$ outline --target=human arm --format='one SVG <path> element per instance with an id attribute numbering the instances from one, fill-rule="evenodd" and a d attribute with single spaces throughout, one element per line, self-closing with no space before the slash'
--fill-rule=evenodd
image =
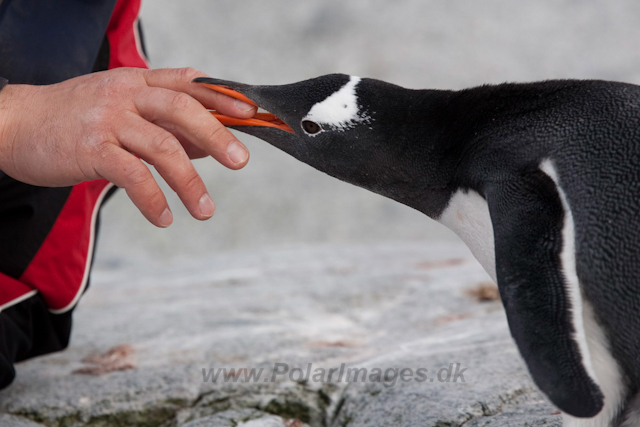
<path id="1" fill-rule="evenodd" d="M 172 221 L 172 215 L 164 195 L 143 160 L 155 166 L 161 176 L 178 195 L 193 217 L 202 220 L 210 218 L 215 208 L 202 180 L 189 160 L 210 155 L 227 168 L 238 169 L 246 165 L 249 155 L 245 147 L 208 112 L 207 108 L 218 110 L 225 114 L 242 118 L 254 116 L 255 108 L 189 82 L 205 74 L 189 68 L 148 70 L 131 68 L 122 68 L 83 76 L 46 86 L 8 85 L 0 92 L 0 170 L 15 179 L 29 184 L 43 186 L 69 186 L 84 181 L 104 178 L 125 189 L 130 198 L 148 220 L 156 226 L 169 226 Z"/>

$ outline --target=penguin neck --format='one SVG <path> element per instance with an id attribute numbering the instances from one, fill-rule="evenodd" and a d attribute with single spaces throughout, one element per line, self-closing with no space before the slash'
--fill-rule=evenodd
<path id="1" fill-rule="evenodd" d="M 459 155 L 464 145 L 463 135 L 460 131 L 460 123 L 457 115 L 458 103 L 454 92 L 441 90 L 407 90 L 403 93 L 397 93 L 397 100 L 392 97 L 389 103 L 395 107 L 394 112 L 396 116 L 391 119 L 400 125 L 384 134 L 384 139 L 396 141 L 397 164 L 401 165 L 393 171 L 393 176 L 387 183 L 382 191 L 374 190 L 392 199 L 409 206 L 436 220 L 444 210 L 451 196 L 457 189 L 458 174 L 456 170 Z"/>
<path id="2" fill-rule="evenodd" d="M 495 86 L 485 86 L 457 91 L 429 90 L 409 90 L 400 96 L 405 102 L 405 117 L 396 119 L 401 125 L 395 130 L 405 145 L 401 156 L 402 172 L 413 179 L 399 180 L 400 184 L 404 184 L 404 189 L 397 186 L 386 196 L 419 210 L 434 219 L 438 219 L 455 193 L 472 190 L 483 198 L 486 184 L 509 165 L 523 159 L 507 156 L 513 150 L 511 139 L 504 139 L 505 129 L 517 128 L 519 117 L 525 117 L 530 110 L 541 111 L 550 103 L 548 94 L 553 94 L 555 86 L 548 86 L 503 84 Z M 536 158 L 545 153 L 545 145 L 530 147 L 531 158 Z M 504 154 L 497 156 L 498 150 Z"/>

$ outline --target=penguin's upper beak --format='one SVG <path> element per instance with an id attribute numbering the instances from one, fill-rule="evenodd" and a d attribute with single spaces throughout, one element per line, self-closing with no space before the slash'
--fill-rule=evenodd
<path id="1" fill-rule="evenodd" d="M 295 132 L 284 121 L 273 114 L 268 112 L 258 112 L 251 118 L 244 119 L 227 116 L 215 110 L 211 110 L 210 113 L 224 125 L 233 127 L 240 126 L 268 127 L 275 128 L 294 134 Z M 256 107 L 262 107 L 244 94 L 234 89 L 234 87 L 241 86 L 246 86 L 238 83 L 209 78 L 195 78 L 192 82 L 200 84 L 215 91 L 247 103 Z"/>

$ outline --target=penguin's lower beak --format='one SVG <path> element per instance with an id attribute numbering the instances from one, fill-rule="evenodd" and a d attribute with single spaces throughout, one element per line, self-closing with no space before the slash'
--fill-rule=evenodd
<path id="1" fill-rule="evenodd" d="M 310 152 L 312 145 L 306 143 L 296 131 L 295 124 L 300 122 L 299 114 L 301 109 L 296 96 L 299 91 L 299 84 L 269 86 L 251 85 L 230 81 L 211 78 L 195 78 L 193 82 L 236 99 L 243 101 L 267 111 L 256 113 L 254 117 L 247 119 L 240 119 L 227 116 L 218 112 L 211 112 L 224 125 L 262 140 L 304 162 L 311 164 L 315 158 Z M 298 132 L 302 132 L 301 128 Z"/>
<path id="2" fill-rule="evenodd" d="M 283 120 L 268 112 L 258 112 L 251 118 L 243 119 L 227 116 L 215 110 L 210 110 L 211 114 L 221 123 L 226 126 L 242 126 L 269 127 L 276 128 L 294 134 L 294 132 Z M 220 81 L 208 78 L 197 78 L 192 81 L 215 91 L 247 103 L 255 107 L 259 107 L 256 103 L 245 95 L 224 84 Z M 213 85 L 212 81 L 221 82 Z"/>

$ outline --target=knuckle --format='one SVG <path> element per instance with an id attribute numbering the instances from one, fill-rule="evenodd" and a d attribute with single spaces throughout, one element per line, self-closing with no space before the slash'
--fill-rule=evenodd
<path id="1" fill-rule="evenodd" d="M 83 174 L 87 177 L 92 176 L 96 173 L 96 169 L 108 161 L 111 155 L 111 148 L 106 139 L 94 135 L 75 146 L 75 160 Z"/>
<path id="2" fill-rule="evenodd" d="M 183 185 L 183 187 L 187 192 L 191 192 L 200 188 L 201 184 L 201 180 L 199 176 L 195 171 L 191 171 L 185 181 Z"/>
<path id="3" fill-rule="evenodd" d="M 153 144 L 153 148 L 155 152 L 161 155 L 166 156 L 172 156 L 178 154 L 180 149 L 180 145 L 176 138 L 172 134 L 166 133 L 161 133 L 155 140 Z"/>
<path id="4" fill-rule="evenodd" d="M 166 204 L 164 195 L 163 194 L 159 189 L 156 190 L 151 192 L 147 198 L 147 204 L 157 210 L 160 210 L 165 207 Z"/>
<path id="5" fill-rule="evenodd" d="M 81 124 L 85 138 L 79 141 L 78 145 L 82 152 L 96 155 L 105 155 L 110 148 L 117 139 L 114 135 L 114 115 L 110 113 L 103 108 L 95 108 L 88 112 L 86 123 Z"/>
<path id="6" fill-rule="evenodd" d="M 112 94 L 117 88 L 112 87 L 108 78 L 107 78 L 96 81 L 93 88 L 95 92 L 97 99 L 107 98 L 112 95 Z"/>
<path id="7" fill-rule="evenodd" d="M 224 137 L 226 136 L 228 131 L 221 125 L 217 126 L 214 126 L 207 130 L 208 132 L 207 136 L 208 140 L 213 142 L 216 143 L 222 142 L 226 142 L 228 141 L 223 141 Z"/>
<path id="8" fill-rule="evenodd" d="M 129 165 L 129 167 L 125 168 L 126 178 L 130 186 L 139 188 L 142 187 L 147 187 L 153 178 L 149 172 L 143 165 L 139 164 L 133 164 L 133 163 Z"/>
<path id="9" fill-rule="evenodd" d="M 185 82 L 183 81 L 189 82 L 195 78 L 203 75 L 203 73 L 192 67 L 186 67 L 184 68 L 178 69 L 178 76 L 179 80 Z"/>
<path id="10" fill-rule="evenodd" d="M 173 97 L 171 104 L 174 109 L 179 110 L 186 110 L 192 107 L 194 100 L 190 96 L 185 93 L 181 92 L 177 92 Z"/>
<path id="11" fill-rule="evenodd" d="M 130 76 L 140 77 L 143 76 L 147 75 L 147 74 L 149 70 L 147 69 L 135 67 L 123 67 L 119 68 L 122 69 L 124 73 L 125 73 Z"/>
<path id="12" fill-rule="evenodd" d="M 88 115 L 89 121 L 89 125 L 93 128 L 93 132 L 98 136 L 102 137 L 106 137 L 108 130 L 112 127 L 114 122 L 116 121 L 114 116 L 118 113 L 114 113 L 109 107 L 105 105 L 96 107 L 90 110 Z"/>
<path id="13" fill-rule="evenodd" d="M 105 76 L 96 82 L 93 83 L 93 88 L 95 95 L 98 99 L 111 99 L 124 97 L 130 94 L 134 84 L 130 73 L 119 70 L 111 70 L 115 72 L 110 71 Z"/>
<path id="14" fill-rule="evenodd" d="M 100 135 L 96 134 L 94 138 L 89 138 L 82 146 L 84 152 L 91 152 L 96 155 L 99 159 L 103 160 L 107 158 L 112 149 L 111 144 L 106 138 L 104 138 Z"/>
<path id="15" fill-rule="evenodd" d="M 131 81 L 139 78 L 145 76 L 148 70 L 132 67 L 120 67 L 115 69 L 109 70 L 110 74 L 112 71 L 114 78 L 115 76 L 116 81 Z"/>
<path id="16" fill-rule="evenodd" d="M 108 161 L 112 154 L 113 147 L 111 142 L 105 137 L 96 133 L 93 137 L 87 139 L 83 144 L 79 144 L 78 148 L 79 150 L 78 157 L 85 157 L 94 158 L 98 162 Z"/>

